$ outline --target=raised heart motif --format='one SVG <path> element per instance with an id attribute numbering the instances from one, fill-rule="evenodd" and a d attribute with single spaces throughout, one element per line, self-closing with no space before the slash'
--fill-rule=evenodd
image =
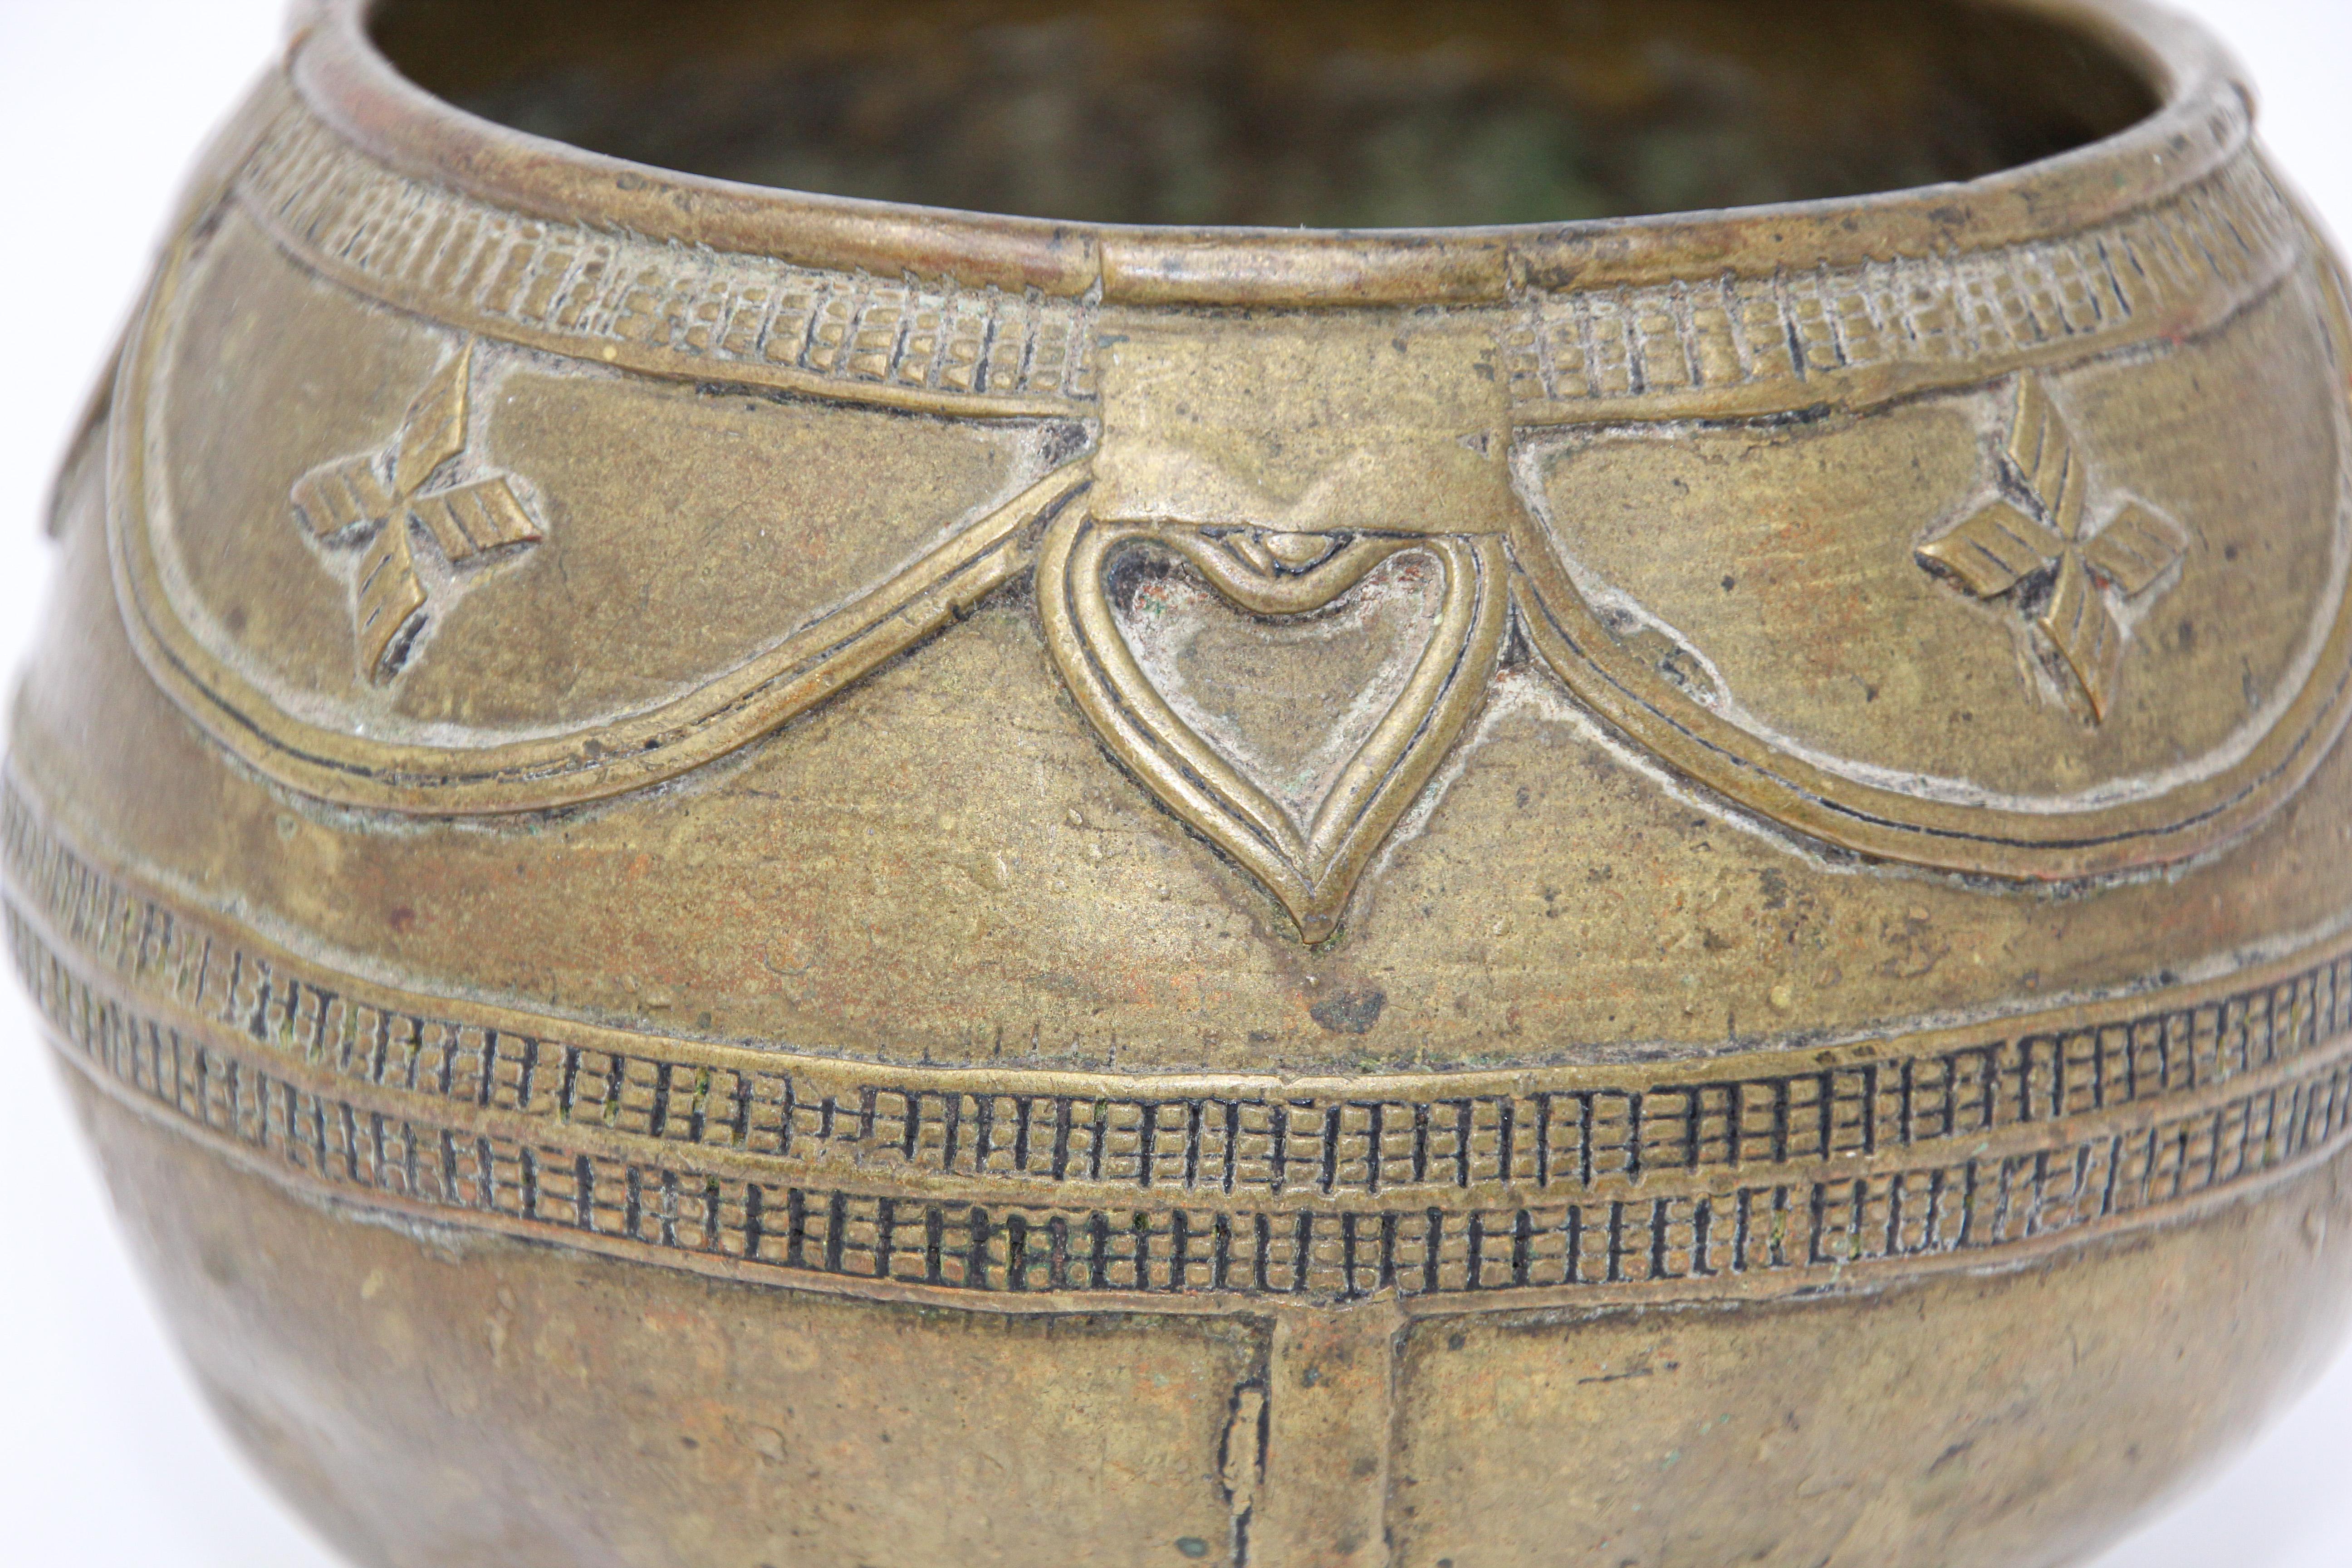
<path id="1" fill-rule="evenodd" d="M 1081 707 L 1119 760 L 1165 805 L 1255 876 L 1286 906 L 1308 942 L 1328 939 L 1364 866 L 1423 788 L 1486 692 L 1507 618 L 1507 560 L 1499 539 L 1431 535 L 1328 532 L 1297 534 L 1165 522 L 1101 522 L 1078 505 L 1066 510 L 1046 536 L 1038 566 L 1041 611 L 1055 660 Z M 1230 744 L 1220 746 L 1185 719 L 1122 629 L 1109 585 L 1121 564 L 1144 552 L 1181 563 L 1236 610 L 1272 622 L 1317 614 L 1357 592 L 1385 564 L 1413 552 L 1430 558 L 1444 581 L 1426 645 L 1369 731 L 1310 799 L 1254 774 Z"/>

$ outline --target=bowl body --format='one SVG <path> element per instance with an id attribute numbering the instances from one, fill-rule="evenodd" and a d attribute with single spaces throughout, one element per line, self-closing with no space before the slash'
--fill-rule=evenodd
<path id="1" fill-rule="evenodd" d="M 398 79 L 342 4 L 320 7 L 205 164 L 58 493 L 57 608 L 16 704 L 5 811 L 8 931 L 156 1287 L 210 1395 L 276 1481 L 357 1561 L 392 1565 L 1244 1563 L 1264 1568 L 2062 1563 L 2093 1549 L 2240 1438 L 2336 1342 L 2352 1286 L 2352 763 L 2338 743 L 2352 695 L 2352 325 L 2336 262 L 2253 142 L 2247 98 L 2201 41 L 2126 5 L 2055 5 L 2165 84 L 2156 117 L 2074 153 L 1960 185 L 1750 212 L 1523 229 L 1352 234 L 1096 227 L 786 195 L 625 164 L 488 127 Z"/>

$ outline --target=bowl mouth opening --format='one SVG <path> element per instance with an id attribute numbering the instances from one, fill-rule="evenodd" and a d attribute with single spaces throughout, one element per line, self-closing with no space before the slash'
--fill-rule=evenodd
<path id="1" fill-rule="evenodd" d="M 1497 301 L 1523 289 L 1865 260 L 2027 242 L 2133 209 L 2206 177 L 2246 145 L 2253 103 L 2231 60 L 2194 24 L 2129 0 L 1306 0 L 1265 37 L 1234 22 L 1251 8 L 1223 0 L 820 0 L 788 9 L 756 0 L 309 0 L 297 16 L 290 73 L 310 108 L 382 162 L 529 214 L 813 265 L 1148 302 L 1317 305 Z M 1887 24 L 1842 46 L 1841 63 L 1881 68 L 1875 87 L 1855 74 L 1803 80 L 1805 32 L 1766 24 L 1834 16 Z M 1540 11 L 1576 19 L 1589 48 L 1511 52 L 1514 25 Z M 1727 197 L 1676 205 L 1648 199 L 1678 189 Z M 1360 17 L 1353 34 L 1309 26 L 1344 10 Z M 719 26 L 717 42 L 680 21 L 679 5 Z M 1872 177 L 1893 167 L 1922 172 L 1910 184 Z M 1233 89 L 1222 120 L 1204 87 Z M 965 201 L 1008 189 L 1037 200 Z M 776 170 L 839 174 L 783 183 Z"/>
<path id="2" fill-rule="evenodd" d="M 1505 226 L 1774 205 L 1966 182 L 2075 150 L 2145 120 L 2159 104 L 2155 86 L 2092 35 L 2037 11 L 1955 0 L 1298 0 L 1272 7 L 1208 0 L 380 0 L 369 35 L 411 81 L 483 118 L 591 152 L 739 184 L 919 206 L 1094 225 L 1370 231 Z"/>

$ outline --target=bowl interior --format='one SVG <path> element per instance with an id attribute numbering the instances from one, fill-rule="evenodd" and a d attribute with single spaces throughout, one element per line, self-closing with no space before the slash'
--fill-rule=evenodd
<path id="1" fill-rule="evenodd" d="M 2089 33 L 2021 9 L 1962 0 L 379 0 L 370 30 L 393 64 L 422 87 L 486 119 L 600 153 L 691 174 L 838 195 L 1094 223 L 1379 229 L 1568 221 L 1848 196 L 1978 177 L 2100 140 L 2155 111 L 2159 94 L 2141 70 Z"/>

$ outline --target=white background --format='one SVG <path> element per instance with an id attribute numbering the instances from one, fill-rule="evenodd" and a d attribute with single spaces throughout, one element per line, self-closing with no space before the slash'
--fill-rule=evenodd
<path id="1" fill-rule="evenodd" d="M 0 670 L 16 670 L 35 626 L 49 566 L 38 515 L 55 460 L 135 292 L 180 178 L 202 139 L 277 49 L 282 0 L 0 0 L 0 292 L 15 324 L 0 342 Z M 6 1120 L 14 1194 L 0 1265 L 0 1560 L 50 1568 L 331 1568 L 332 1560 L 280 1511 L 201 1410 L 114 1235 L 101 1189 L 73 1135 L 20 991 L 0 987 L 0 1081 L 37 1086 Z M 2341 1568 L 2352 1563 L 2352 1360 L 2347 1360 L 2220 1478 L 2095 1564 L 2099 1568 Z M 2186 5 L 2235 46 L 2263 89 L 2265 137 L 2339 234 L 2352 237 L 2352 0 L 2197 0 Z"/>

